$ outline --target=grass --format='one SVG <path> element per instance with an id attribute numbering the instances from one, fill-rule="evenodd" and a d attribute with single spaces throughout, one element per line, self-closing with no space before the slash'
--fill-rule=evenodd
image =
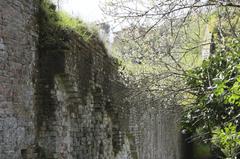
<path id="1" fill-rule="evenodd" d="M 75 32 L 87 42 L 89 42 L 90 41 L 92 37 L 97 36 L 97 31 L 94 29 L 89 27 L 87 24 L 80 20 L 81 19 L 71 17 L 70 15 L 64 12 L 60 11 L 56 11 L 56 6 L 49 0 L 40 0 L 40 7 L 39 11 L 38 16 L 40 31 L 50 35 L 52 30 L 53 31 L 59 29 L 71 30 Z"/>
<path id="2" fill-rule="evenodd" d="M 59 19 L 57 23 L 60 27 L 68 29 L 70 29 L 76 32 L 83 37 L 84 40 L 88 41 L 92 36 L 97 35 L 97 31 L 92 27 L 90 27 L 82 21 L 76 18 L 72 18 L 70 15 L 65 12 L 61 11 L 62 12 L 57 12 Z"/>

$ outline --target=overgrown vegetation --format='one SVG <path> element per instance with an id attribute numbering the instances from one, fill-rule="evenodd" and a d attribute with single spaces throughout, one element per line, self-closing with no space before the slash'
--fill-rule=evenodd
<path id="1" fill-rule="evenodd" d="M 204 60 L 201 66 L 188 71 L 187 74 L 187 84 L 191 93 L 196 98 L 193 98 L 193 103 L 186 107 L 186 110 L 183 121 L 184 126 L 188 131 L 197 135 L 197 138 L 207 143 L 211 146 L 212 151 L 216 153 L 217 157 L 234 159 L 239 157 L 240 147 L 240 126 L 239 128 L 240 113 L 240 41 L 239 37 L 234 35 L 239 35 L 239 31 L 235 28 L 240 24 L 234 23 L 234 25 L 227 25 L 236 21 L 236 19 L 239 19 L 239 11 L 229 10 L 229 13 L 221 14 L 221 19 L 217 19 L 213 33 L 214 37 L 215 47 L 209 59 Z M 222 27 L 217 26 L 222 22 Z"/>
<path id="2" fill-rule="evenodd" d="M 211 139 L 214 135 L 216 140 L 216 132 L 225 132 L 226 128 L 230 126 L 238 125 L 240 117 L 239 111 L 240 111 L 239 103 L 240 95 L 239 97 L 240 85 L 240 75 L 239 77 L 240 69 L 239 65 L 240 61 L 240 54 L 239 49 L 240 45 L 239 40 L 233 39 L 229 42 L 227 49 L 218 48 L 211 57 L 203 62 L 202 66 L 189 71 L 188 72 L 187 84 L 191 87 L 192 94 L 196 97 L 192 106 L 187 108 L 186 114 L 184 120 L 184 124 L 188 125 L 188 129 L 193 132 L 197 132 L 201 139 L 205 140 L 207 142 L 211 142 Z M 225 145 L 222 145 L 221 149 L 226 149 Z M 224 135 L 235 135 L 230 133 Z M 238 150 L 233 147 L 230 148 Z M 230 157 L 236 157 L 234 156 L 227 156 Z M 221 138 L 218 139 L 221 141 Z"/>
<path id="3" fill-rule="evenodd" d="M 97 37 L 97 33 L 95 29 L 91 28 L 86 24 L 80 20 L 76 18 L 73 18 L 66 13 L 62 11 L 56 11 L 56 6 L 49 0 L 40 0 L 40 6 L 38 14 L 38 19 L 40 34 L 40 42 L 47 44 L 48 43 L 53 43 L 56 41 L 60 42 L 59 41 L 63 40 L 63 37 L 59 37 L 62 35 L 55 34 L 54 36 L 54 31 L 55 33 L 61 30 L 67 30 L 72 31 L 78 34 L 84 41 L 89 42 L 93 37 Z"/>

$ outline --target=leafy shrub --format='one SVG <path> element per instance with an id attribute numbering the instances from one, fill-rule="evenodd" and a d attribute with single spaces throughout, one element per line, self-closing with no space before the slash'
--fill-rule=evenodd
<path id="1" fill-rule="evenodd" d="M 214 144 L 221 149 L 226 156 L 231 158 L 235 157 L 233 151 L 239 150 L 238 144 L 231 144 L 234 143 L 238 143 L 240 136 L 238 126 L 240 118 L 240 48 L 240 39 L 229 37 L 225 39 L 226 43 L 217 47 L 213 55 L 208 59 L 203 62 L 202 66 L 189 71 L 188 70 L 187 83 L 191 88 L 192 94 L 196 97 L 194 105 L 187 108 L 183 118 L 183 124 L 186 129 L 192 132 L 197 132 L 202 139 L 210 144 Z M 229 137 L 233 137 L 235 134 L 235 139 L 229 140 Z"/>
<path id="2" fill-rule="evenodd" d="M 237 158 L 237 154 L 240 147 L 240 132 L 237 131 L 237 127 L 236 125 L 232 123 L 228 123 L 224 128 L 216 128 L 213 132 L 212 143 L 221 149 L 221 150 L 225 155 L 229 157 L 229 159 L 233 158 Z"/>

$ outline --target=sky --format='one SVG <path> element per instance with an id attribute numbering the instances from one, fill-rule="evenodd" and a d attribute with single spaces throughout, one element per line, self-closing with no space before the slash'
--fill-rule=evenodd
<path id="1" fill-rule="evenodd" d="M 99 6 L 100 5 L 100 1 L 103 2 L 103 0 L 63 0 L 61 7 L 61 9 L 65 10 L 66 11 L 70 14 L 74 16 L 78 16 L 85 21 L 89 22 L 93 22 L 98 21 L 103 19 L 103 15 Z"/>
<path id="2" fill-rule="evenodd" d="M 100 8 L 100 4 L 104 2 L 106 0 L 61 0 L 62 2 L 61 8 L 66 11 L 71 15 L 80 17 L 82 19 L 87 22 L 93 22 L 97 21 L 104 20 L 104 17 Z M 209 0 L 201 0 L 201 2 L 205 3 Z M 52 0 L 56 2 L 58 0 Z"/>

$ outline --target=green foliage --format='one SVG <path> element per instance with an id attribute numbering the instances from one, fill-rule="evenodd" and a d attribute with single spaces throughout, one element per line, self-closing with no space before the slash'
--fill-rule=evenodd
<path id="1" fill-rule="evenodd" d="M 188 70 L 187 85 L 191 86 L 192 94 L 196 97 L 194 106 L 188 107 L 184 116 L 184 127 L 190 131 L 194 132 L 198 132 L 202 139 L 203 139 L 207 142 L 214 138 L 211 143 L 216 144 L 224 153 L 228 157 L 233 157 L 232 151 L 240 150 L 237 146 L 232 144 L 232 142 L 239 142 L 234 139 L 234 141 L 229 140 L 225 139 L 229 136 L 232 136 L 233 132 L 238 134 L 240 132 L 236 132 L 236 128 L 238 124 L 240 115 L 240 58 L 240 39 L 230 37 L 226 37 L 224 45 L 220 44 L 216 49 L 213 55 L 207 60 L 203 61 L 202 66 L 189 71 Z M 217 135 L 220 143 L 216 142 Z M 223 136 L 223 132 L 225 133 Z"/>
<path id="2" fill-rule="evenodd" d="M 75 32 L 87 42 L 94 36 L 97 36 L 96 31 L 95 31 L 92 29 L 91 31 L 88 26 L 80 20 L 76 18 L 73 18 L 67 14 L 68 13 L 56 11 L 56 6 L 53 4 L 48 0 L 40 0 L 40 6 L 38 14 L 39 25 L 40 29 L 40 36 L 42 35 L 46 37 L 46 39 L 48 35 L 50 37 L 53 33 L 60 29 L 71 30 Z M 53 37 L 51 38 L 55 39 L 57 38 Z"/>
<path id="3" fill-rule="evenodd" d="M 58 25 L 63 28 L 70 29 L 74 30 L 75 31 L 80 35 L 82 36 L 84 40 L 88 41 L 91 37 L 97 34 L 97 32 L 93 27 L 91 28 L 89 27 L 84 23 L 78 19 L 74 18 L 73 18 L 66 13 L 64 12 L 58 12 L 59 21 L 57 21 Z"/>
<path id="4" fill-rule="evenodd" d="M 237 131 L 237 126 L 234 124 L 230 122 L 223 128 L 216 128 L 213 132 L 212 143 L 220 148 L 225 155 L 232 158 L 232 159 L 236 157 L 239 149 L 240 147 L 240 132 Z"/>

